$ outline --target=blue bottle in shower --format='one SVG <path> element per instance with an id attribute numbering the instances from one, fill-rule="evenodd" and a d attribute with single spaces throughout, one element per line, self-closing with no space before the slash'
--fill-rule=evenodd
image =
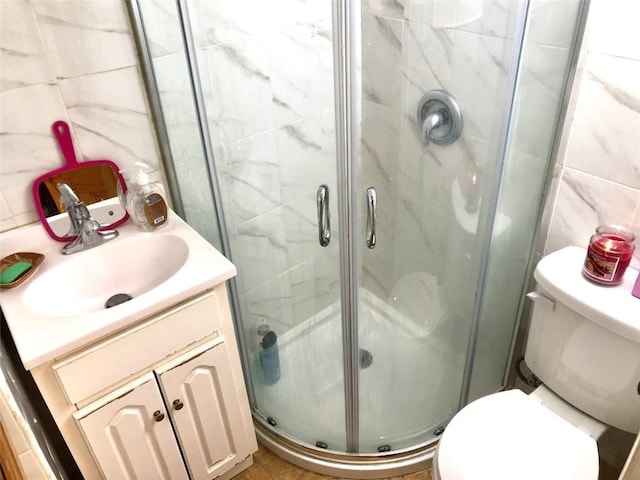
<path id="1" fill-rule="evenodd" d="M 261 347 L 260 358 L 263 371 L 264 381 L 266 385 L 273 385 L 280 379 L 280 364 L 276 332 L 270 331 L 262 338 Z"/>

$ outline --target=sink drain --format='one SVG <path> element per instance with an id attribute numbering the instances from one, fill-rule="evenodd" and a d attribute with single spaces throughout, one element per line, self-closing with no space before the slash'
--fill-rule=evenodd
<path id="1" fill-rule="evenodd" d="M 124 293 L 119 293 L 114 295 L 107 300 L 105 304 L 105 308 L 110 308 L 131 300 L 133 298 L 129 295 Z"/>
<path id="2" fill-rule="evenodd" d="M 365 349 L 361 348 L 359 351 L 359 365 L 361 369 L 365 369 L 367 368 L 372 364 L 373 360 L 373 356 L 371 352 Z"/>

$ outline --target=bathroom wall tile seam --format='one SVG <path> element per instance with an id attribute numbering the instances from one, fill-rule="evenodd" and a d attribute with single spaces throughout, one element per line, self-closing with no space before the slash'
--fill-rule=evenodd
<path id="1" fill-rule="evenodd" d="M 631 196 L 636 196 L 640 195 L 640 189 L 639 189 L 615 182 L 597 175 L 564 165 L 562 165 L 560 175 L 561 183 L 565 183 L 567 177 L 580 178 L 593 183 L 607 188 L 611 191 L 615 190 L 624 192 Z M 634 203 L 634 212 L 637 205 L 637 203 Z M 595 197 L 593 197 L 597 200 L 605 200 Z M 612 199 L 607 199 L 609 203 Z"/>
<path id="2" fill-rule="evenodd" d="M 405 22 L 425 25 L 430 26 L 434 23 L 434 19 L 430 17 L 422 19 L 417 16 L 414 10 L 419 6 L 421 9 L 437 8 L 432 2 L 421 2 L 418 6 L 411 1 L 405 5 L 403 4 L 398 5 L 401 11 L 384 13 L 384 7 L 378 7 L 364 2 L 363 9 L 364 13 L 397 20 L 401 20 Z M 494 32 L 490 30 L 475 31 L 472 26 L 464 25 L 464 19 L 462 19 L 463 26 L 443 26 L 437 28 L 446 28 L 502 39 L 511 39 L 507 32 Z M 450 19 L 454 25 L 461 22 L 459 12 L 457 12 L 454 19 Z M 504 25 L 503 27 L 508 30 L 511 25 Z M 538 43 L 545 44 L 545 42 L 535 42 Z M 482 14 L 488 13 L 483 11 Z"/>
<path id="3" fill-rule="evenodd" d="M 28 85 L 22 85 L 8 88 L 0 90 L 0 95 L 5 94 L 9 94 L 21 89 L 33 87 L 48 86 L 55 86 L 59 83 L 55 78 L 54 80 L 42 81 L 43 82 L 32 83 Z"/>
<path id="4" fill-rule="evenodd" d="M 32 2 L 44 44 L 49 45 L 48 52 L 49 58 L 53 58 L 52 67 L 57 78 L 67 78 L 105 71 L 118 67 L 137 65 L 137 59 L 125 8 L 124 3 L 116 0 L 111 0 L 110 2 L 94 3 L 92 8 L 99 7 L 105 10 L 100 11 L 105 22 L 112 22 L 107 27 L 99 28 L 89 22 L 84 24 L 86 11 L 77 9 L 77 5 L 69 4 L 72 8 L 65 10 L 66 5 L 39 0 L 31 0 Z M 89 62 L 84 62 L 78 67 L 81 73 L 73 74 L 74 66 L 70 63 L 64 64 L 64 62 L 75 62 L 77 57 L 64 55 L 56 60 L 54 54 L 57 50 L 59 42 L 46 42 L 48 25 L 57 32 L 54 37 L 67 40 L 63 34 L 66 28 L 81 29 L 90 29 L 92 33 L 90 36 L 83 35 L 85 42 L 93 41 L 100 35 L 108 35 L 111 41 L 98 44 L 100 46 L 109 45 L 108 52 L 118 52 L 119 57 L 115 59 L 100 58 L 93 50 L 86 58 Z M 113 39 L 123 41 L 124 45 L 113 45 Z M 127 48 L 122 49 L 114 48 L 119 46 Z M 73 16 L 68 20 L 67 15 Z M 62 62 L 57 61 L 63 58 Z M 93 62 L 97 62 L 94 66 Z"/>
<path id="5" fill-rule="evenodd" d="M 615 188 L 623 188 L 638 191 L 640 191 L 638 187 L 624 183 L 605 177 L 601 176 L 582 168 L 575 166 L 565 164 L 562 168 L 568 171 L 578 172 L 590 178 L 605 182 L 609 184 Z"/>
<path id="6" fill-rule="evenodd" d="M 39 41 L 38 46 L 40 46 L 45 60 L 46 68 L 48 73 L 47 78 L 39 82 L 19 83 L 15 87 L 11 88 L 2 88 L 2 91 L 9 91 L 15 88 L 22 88 L 24 87 L 42 83 L 49 83 L 55 81 L 55 76 L 51 68 L 51 64 L 46 50 L 44 47 L 44 43 L 41 31 L 37 21 L 35 13 L 31 2 L 27 2 L 27 7 L 29 10 L 30 15 L 30 19 L 35 29 L 38 36 Z"/>
<path id="7" fill-rule="evenodd" d="M 284 127 L 299 125 L 305 122 L 306 118 L 299 118 L 294 121 L 285 123 L 281 125 L 276 124 L 274 127 L 266 128 L 253 132 L 249 135 L 245 135 L 237 138 L 235 138 L 230 141 L 226 141 L 221 137 L 221 147 L 230 147 L 238 145 L 247 140 L 250 140 L 269 132 L 273 132 L 275 133 L 279 131 Z M 219 48 L 219 45 L 216 45 L 204 48 L 208 51 L 211 51 Z M 271 80 L 270 76 L 265 79 Z"/>
<path id="8" fill-rule="evenodd" d="M 592 187 L 599 187 L 601 195 L 594 195 L 595 203 L 592 207 L 598 215 L 601 224 L 612 223 L 621 225 L 635 234 L 636 238 L 640 238 L 640 189 L 623 184 L 564 165 L 561 173 L 559 193 L 564 192 L 565 185 L 569 185 L 566 177 L 578 176 L 590 183 Z M 626 195 L 632 200 L 624 205 L 630 208 L 621 208 L 613 213 L 606 211 L 602 192 L 605 192 L 617 201 L 622 195 Z M 631 266 L 635 268 L 640 268 L 640 249 L 636 248 Z M 581 232 L 586 239 L 592 232 L 574 227 L 573 233 Z M 574 240 L 573 244 L 584 247 L 586 242 L 579 243 Z M 596 224 L 591 228 L 595 230 Z"/>

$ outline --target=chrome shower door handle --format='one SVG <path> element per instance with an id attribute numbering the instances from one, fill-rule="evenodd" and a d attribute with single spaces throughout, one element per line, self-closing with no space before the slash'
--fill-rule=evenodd
<path id="1" fill-rule="evenodd" d="M 319 242 L 322 247 L 325 247 L 329 245 L 331 235 L 330 228 L 329 198 L 329 193 L 327 185 L 322 185 L 318 188 L 317 195 L 317 210 L 318 218 L 319 238 Z"/>
<path id="2" fill-rule="evenodd" d="M 377 198 L 376 192 L 374 187 L 369 187 L 366 192 L 367 200 L 367 216 L 366 239 L 366 244 L 369 249 L 375 248 L 376 244 L 376 220 Z"/>

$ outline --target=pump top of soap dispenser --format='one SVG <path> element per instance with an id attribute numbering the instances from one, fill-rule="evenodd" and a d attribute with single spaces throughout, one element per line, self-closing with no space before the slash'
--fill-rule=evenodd
<path id="1" fill-rule="evenodd" d="M 134 164 L 136 168 L 132 167 L 120 169 L 120 173 L 124 176 L 128 183 L 134 183 L 142 186 L 150 184 L 149 174 L 145 171 L 151 169 L 148 165 L 142 162 L 135 162 Z M 135 175 L 131 174 L 134 170 L 136 171 Z"/>
<path id="2" fill-rule="evenodd" d="M 262 318 L 260 323 L 257 328 L 257 333 L 261 340 L 270 330 L 271 330 L 269 325 L 264 318 Z"/>

